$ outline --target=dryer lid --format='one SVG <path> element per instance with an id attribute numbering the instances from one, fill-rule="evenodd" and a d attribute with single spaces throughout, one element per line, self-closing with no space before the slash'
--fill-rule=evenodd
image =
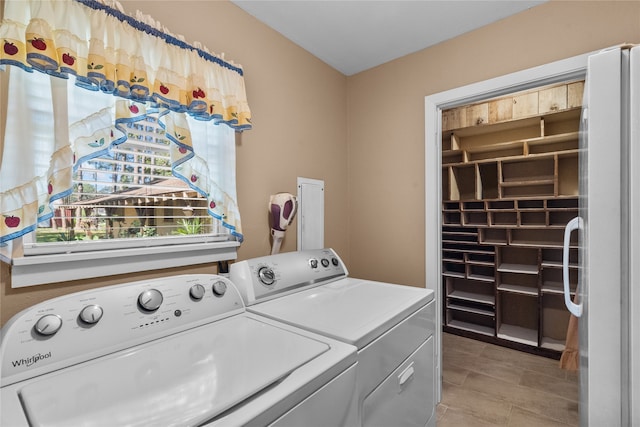
<path id="1" fill-rule="evenodd" d="M 351 344 L 361 349 L 411 314 L 431 301 L 434 294 L 432 290 L 352 278 L 345 278 L 329 284 L 320 286 L 249 307 L 247 310 Z"/>
<path id="2" fill-rule="evenodd" d="M 27 384 L 20 392 L 26 415 L 32 424 L 44 426 L 101 426 L 196 425 L 211 419 L 257 393 L 328 350 L 327 344 L 279 328 L 242 315 L 227 319 L 108 356 L 54 373 Z"/>

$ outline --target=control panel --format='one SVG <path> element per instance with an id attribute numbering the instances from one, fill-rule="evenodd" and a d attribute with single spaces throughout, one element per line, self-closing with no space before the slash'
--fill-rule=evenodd
<path id="1" fill-rule="evenodd" d="M 17 314 L 1 330 L 0 351 L 2 386 L 57 369 L 167 336 L 182 331 L 219 320 L 244 311 L 244 305 L 240 295 L 229 279 L 216 275 L 197 274 L 177 276 L 110 286 L 71 294 L 45 301 Z"/>
<path id="2" fill-rule="evenodd" d="M 246 304 L 250 305 L 319 285 L 347 277 L 347 270 L 340 258 L 332 249 L 317 249 L 284 253 L 245 260 L 232 264 L 230 268 L 230 278 L 242 295 Z"/>

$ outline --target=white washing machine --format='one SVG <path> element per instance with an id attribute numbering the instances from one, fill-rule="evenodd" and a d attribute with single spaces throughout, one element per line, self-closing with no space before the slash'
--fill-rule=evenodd
<path id="1" fill-rule="evenodd" d="M 434 296 L 432 290 L 350 278 L 342 261 L 332 249 L 321 249 L 277 254 L 238 262 L 231 265 L 230 277 L 242 294 L 249 311 L 356 346 L 358 350 L 357 382 L 358 388 L 359 425 L 368 427 L 435 426 L 435 361 L 434 334 L 436 324 Z"/>
<path id="2" fill-rule="evenodd" d="M 246 312 L 241 296 L 228 279 L 214 275 L 186 275 L 113 286 L 71 294 L 38 304 L 16 315 L 2 329 L 0 348 L 0 426 L 28 426 L 235 426 L 353 426 L 357 421 L 356 394 L 356 348 L 350 345 Z"/>

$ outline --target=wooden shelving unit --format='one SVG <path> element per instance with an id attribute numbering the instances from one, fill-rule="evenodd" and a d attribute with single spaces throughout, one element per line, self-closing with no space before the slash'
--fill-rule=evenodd
<path id="1" fill-rule="evenodd" d="M 559 357 L 564 345 L 569 313 L 564 307 L 562 291 L 562 245 L 566 223 L 578 214 L 578 183 L 579 127 L 583 82 L 572 82 L 444 111 L 442 143 L 442 269 L 444 292 L 444 330 L 555 358 Z M 570 252 L 570 271 L 571 291 L 575 292 L 578 279 L 578 250 L 577 233 L 573 233 Z"/>

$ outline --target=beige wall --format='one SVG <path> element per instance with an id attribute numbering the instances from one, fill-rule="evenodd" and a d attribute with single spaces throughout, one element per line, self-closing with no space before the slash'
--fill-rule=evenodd
<path id="1" fill-rule="evenodd" d="M 349 234 L 350 275 L 423 287 L 425 280 L 425 268 L 424 97 L 450 89 L 625 42 L 640 42 L 640 1 L 614 2 L 552 1 L 514 16 L 427 49 L 350 77 L 348 81 L 348 137 Z"/>
<path id="2" fill-rule="evenodd" d="M 347 227 L 339 222 L 347 216 L 347 188 L 345 184 L 347 169 L 347 129 L 345 96 L 347 84 L 347 78 L 227 1 L 183 1 L 122 1 L 126 11 L 141 10 L 190 41 L 200 41 L 210 49 L 243 66 L 248 99 L 252 112 L 253 129 L 240 135 L 237 146 L 237 190 L 245 240 L 239 252 L 241 259 L 270 254 L 270 233 L 267 208 L 270 195 L 284 191 L 297 194 L 296 176 L 325 180 L 326 244 L 347 253 Z M 296 250 L 296 222 L 288 230 L 281 251 Z"/>
<path id="3" fill-rule="evenodd" d="M 237 139 L 237 188 L 245 239 L 238 256 L 244 259 L 269 254 L 271 246 L 267 212 L 269 195 L 284 191 L 297 194 L 296 176 L 325 180 L 325 242 L 347 257 L 347 164 L 346 77 L 255 19 L 231 3 L 223 1 L 122 1 L 125 10 L 131 12 L 137 9 L 152 16 L 176 34 L 183 34 L 188 41 L 200 41 L 213 52 L 224 53 L 226 58 L 242 65 L 245 71 L 245 80 L 249 103 L 252 110 L 254 129 L 243 133 Z M 8 266 L 2 263 L 0 273 L 0 324 L 4 324 L 15 313 L 40 301 L 59 295 L 92 287 L 143 279 L 153 276 L 168 275 L 166 271 L 150 274 L 128 275 L 17 289 L 10 288 Z M 287 233 L 281 251 L 296 250 L 296 221 Z M 215 272 L 214 266 L 199 266 L 194 272 Z M 188 269 L 175 270 L 176 274 L 192 271 Z"/>
<path id="4" fill-rule="evenodd" d="M 640 42 L 640 2 L 564 2 L 554 1 L 431 48 L 348 78 L 342 75 L 227 1 L 139 1 L 122 1 L 126 11 L 140 9 L 190 41 L 200 41 L 215 53 L 225 52 L 227 58 L 243 65 L 249 102 L 252 109 L 254 129 L 239 136 L 237 153 L 238 193 L 245 239 L 239 253 L 241 259 L 268 254 L 270 247 L 267 208 L 269 195 L 281 191 L 296 193 L 296 176 L 325 180 L 325 244 L 335 248 L 344 259 L 353 276 L 423 286 L 425 273 L 424 246 L 424 96 L 441 91 L 626 41 Z M 147 278 L 150 274 L 123 276 L 18 289 L 10 289 L 8 265 L 2 264 L 0 270 L 0 325 L 22 309 L 45 299 L 91 287 Z M 295 222 L 284 241 L 283 251 L 296 250 Z M 211 265 L 171 272 L 216 272 Z M 162 270 L 152 275 L 169 274 Z"/>

